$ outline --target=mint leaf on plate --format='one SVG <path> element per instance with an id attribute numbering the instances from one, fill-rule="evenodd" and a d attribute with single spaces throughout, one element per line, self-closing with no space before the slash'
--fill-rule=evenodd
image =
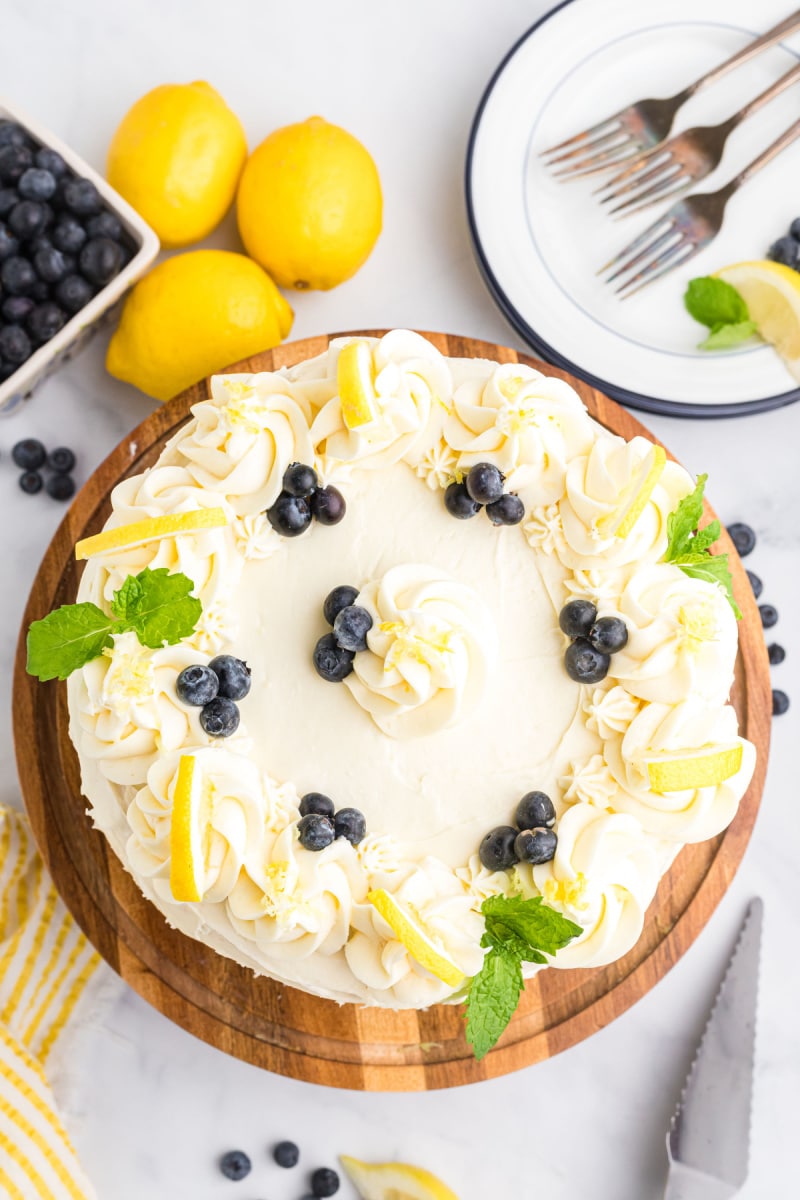
<path id="1" fill-rule="evenodd" d="M 757 331 L 755 323 L 749 319 L 741 322 L 715 325 L 706 339 L 698 345 L 700 349 L 711 350 L 718 350 L 730 348 L 750 339 Z"/>
<path id="2" fill-rule="evenodd" d="M 749 313 L 746 303 L 738 291 L 730 284 L 720 279 L 710 276 L 694 278 L 689 283 L 684 299 L 686 309 L 695 320 L 712 330 L 719 326 L 736 325 L 749 321 Z"/>
<path id="3" fill-rule="evenodd" d="M 466 1018 L 466 1037 L 478 1062 L 494 1046 L 511 1020 L 516 1009 L 523 986 L 520 960 L 515 954 L 492 948 L 486 956 L 481 970 L 471 981 L 467 999 Z"/>
<path id="4" fill-rule="evenodd" d="M 676 510 L 669 515 L 667 523 L 668 544 L 664 557 L 664 561 L 673 563 L 691 577 L 714 583 L 722 587 L 738 620 L 742 615 L 734 597 L 732 581 L 727 554 L 712 555 L 710 548 L 720 536 L 721 528 L 718 520 L 711 521 L 701 531 L 698 527 L 703 514 L 703 496 L 707 475 L 698 476 L 695 490 L 680 502 Z"/>
<path id="5" fill-rule="evenodd" d="M 64 680 L 75 670 L 102 653 L 105 647 L 112 645 L 111 633 L 115 623 L 93 603 L 86 602 L 63 606 L 31 624 L 27 637 L 27 672 L 43 681 L 55 678 Z"/>
<path id="6" fill-rule="evenodd" d="M 165 644 L 174 644 L 191 635 L 202 612 L 202 606 L 199 599 L 190 594 L 194 587 L 193 581 L 182 573 L 170 574 L 167 568 L 145 568 L 138 576 L 127 578 L 112 600 L 112 611 L 120 623 L 118 632 L 133 630 L 142 644 L 150 648 L 159 648 Z"/>

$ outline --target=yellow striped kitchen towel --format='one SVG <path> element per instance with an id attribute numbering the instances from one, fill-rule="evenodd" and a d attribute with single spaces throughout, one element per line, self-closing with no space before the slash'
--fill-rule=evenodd
<path id="1" fill-rule="evenodd" d="M 0 1197 L 16 1200 L 92 1200 L 96 1195 L 81 1169 L 73 1147 L 58 1113 L 46 1072 L 57 1058 L 101 961 L 57 895 L 34 844 L 26 818 L 16 810 L 0 805 Z"/>

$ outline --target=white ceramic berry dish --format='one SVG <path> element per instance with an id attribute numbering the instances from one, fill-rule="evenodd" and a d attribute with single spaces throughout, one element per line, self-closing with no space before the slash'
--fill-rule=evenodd
<path id="1" fill-rule="evenodd" d="M 133 257 L 112 281 L 103 288 L 52 338 L 33 353 L 0 387 L 0 415 L 9 414 L 31 395 L 37 386 L 61 364 L 71 358 L 88 340 L 102 322 L 110 317 L 123 296 L 136 280 L 144 274 L 158 254 L 160 243 L 155 233 L 99 173 L 54 134 L 0 96 L 0 119 L 8 119 L 20 123 L 41 146 L 57 151 L 75 174 L 92 182 L 110 211 L 117 217 L 136 246 Z"/>

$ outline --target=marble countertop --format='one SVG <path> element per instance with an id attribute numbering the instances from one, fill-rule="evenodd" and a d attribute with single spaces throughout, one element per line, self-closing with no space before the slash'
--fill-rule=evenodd
<path id="1" fill-rule="evenodd" d="M 607 1028 L 556 1058 L 502 1079 L 446 1092 L 412 1095 L 343 1093 L 274 1076 L 229 1058 L 188 1036 L 127 989 L 75 1061 L 68 1116 L 81 1155 L 102 1200 L 224 1200 L 233 1190 L 214 1168 L 218 1153 L 237 1146 L 252 1152 L 256 1170 L 236 1191 L 237 1200 L 300 1200 L 303 1180 L 272 1165 L 267 1147 L 284 1136 L 300 1142 L 308 1165 L 332 1164 L 341 1151 L 372 1160 L 396 1158 L 422 1163 L 443 1176 L 463 1200 L 522 1195 L 556 1200 L 655 1200 L 664 1193 L 666 1128 L 748 899 L 760 893 L 766 905 L 750 1178 L 740 1195 L 746 1200 L 782 1193 L 795 1172 L 796 1118 L 800 1085 L 800 1026 L 797 1021 L 800 810 L 791 756 L 800 700 L 791 678 L 800 659 L 800 632 L 792 616 L 800 589 L 800 470 L 800 405 L 755 417 L 705 422 L 647 417 L 647 422 L 692 472 L 709 471 L 709 495 L 724 521 L 747 520 L 759 534 L 751 563 L 783 618 L 774 633 L 789 653 L 773 680 L 794 698 L 794 708 L 776 723 L 766 793 L 751 844 L 723 902 L 691 950 L 643 1000 Z M 209 79 L 242 117 L 252 146 L 275 127 L 318 112 L 361 137 L 377 158 L 386 198 L 385 230 L 371 259 L 353 280 L 332 292 L 296 295 L 293 337 L 364 326 L 408 326 L 452 331 L 525 348 L 489 300 L 472 256 L 463 203 L 463 163 L 469 124 L 487 79 L 511 43 L 549 6 L 538 0 L 493 0 L 491 6 L 444 0 L 387 6 L 356 0 L 277 5 L 273 0 L 131 2 L 7 0 L 3 10 L 2 92 L 63 137 L 99 169 L 116 122 L 136 97 L 159 82 Z M 19 804 L 10 733 L 10 678 L 17 631 L 31 580 L 64 510 L 46 496 L 23 496 L 7 454 L 16 439 L 31 435 L 76 448 L 81 483 L 123 435 L 150 411 L 153 402 L 106 376 L 103 365 L 107 335 L 102 334 L 16 414 L 0 422 L 0 493 L 4 566 L 1 576 L 3 719 L 0 723 L 0 800 Z M 239 248 L 230 217 L 210 244 Z"/>

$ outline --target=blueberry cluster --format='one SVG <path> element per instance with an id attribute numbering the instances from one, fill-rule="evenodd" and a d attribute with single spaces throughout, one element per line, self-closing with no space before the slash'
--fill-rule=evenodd
<path id="1" fill-rule="evenodd" d="M 727 527 L 727 531 L 740 557 L 747 557 L 756 546 L 756 534 L 750 526 L 739 521 Z M 772 689 L 772 715 L 782 715 L 788 710 L 790 703 L 788 695 L 780 689 Z M 777 623 L 779 616 L 777 609 L 771 604 L 759 604 L 759 612 L 763 629 L 771 628 Z M 767 645 L 770 666 L 778 666 L 785 660 L 786 652 L 783 646 L 774 642 Z M 756 600 L 760 598 L 763 591 L 762 579 L 750 569 L 746 573 Z M 797 232 L 800 237 L 800 221 L 794 223 L 793 228 L 797 225 Z"/>
<path id="2" fill-rule="evenodd" d="M 309 1177 L 311 1194 L 302 1200 L 326 1200 L 338 1192 L 340 1185 L 339 1177 L 336 1171 L 327 1167 L 321 1167 L 314 1170 Z M 239 1149 L 226 1152 L 219 1160 L 220 1172 L 230 1181 L 239 1181 L 245 1178 L 251 1173 L 253 1164 L 250 1156 Z M 280 1141 L 273 1147 L 272 1156 L 275 1163 L 282 1168 L 289 1169 L 296 1166 L 300 1157 L 300 1149 L 293 1141 Z"/>
<path id="3" fill-rule="evenodd" d="M 479 463 L 472 467 L 460 482 L 452 482 L 445 491 L 444 500 L 448 512 L 458 519 L 471 519 L 483 508 L 492 523 L 497 526 L 506 525 L 511 526 L 520 523 L 524 516 L 524 505 L 517 495 L 503 492 L 504 476 L 497 467 L 490 463 Z"/>
<path id="4" fill-rule="evenodd" d="M 294 462 L 287 469 L 283 478 L 283 489 L 275 502 L 267 511 L 267 518 L 274 529 L 283 537 L 296 537 L 308 529 L 313 519 L 326 526 L 337 525 L 345 517 L 346 505 L 343 495 L 334 486 L 320 487 L 317 474 L 311 466 Z"/>
<path id="5" fill-rule="evenodd" d="M 323 612 L 326 622 L 333 627 L 333 632 L 320 637 L 315 647 L 313 657 L 314 666 L 320 676 L 327 681 L 340 682 L 352 672 L 355 653 L 367 649 L 367 635 L 373 624 L 372 616 L 368 611 L 354 603 L 359 593 L 357 588 L 347 585 L 340 585 L 330 592 L 323 605 Z"/>
<path id="6" fill-rule="evenodd" d="M 185 704 L 201 708 L 199 719 L 202 728 L 210 737 L 228 737 L 235 733 L 240 721 L 240 715 L 237 703 L 248 695 L 251 685 L 251 670 L 244 661 L 230 655 L 218 655 L 207 666 L 195 665 L 184 668 L 176 679 L 176 693 Z"/>
<path id="7" fill-rule="evenodd" d="M 628 631 L 624 621 L 617 617 L 597 618 L 597 607 L 589 600 L 576 599 L 569 602 L 563 607 L 559 616 L 560 629 L 572 640 L 565 654 L 565 668 L 570 678 L 579 683 L 592 684 L 601 681 L 608 673 L 611 655 L 624 648 L 628 639 Z"/>
<path id="8" fill-rule="evenodd" d="M 785 265 L 800 272 L 800 218 L 796 218 L 791 224 L 788 235 L 780 238 L 771 245 L 767 253 L 767 258 L 778 263 Z"/>
<path id="9" fill-rule="evenodd" d="M 311 792 L 302 797 L 299 808 L 301 818 L 298 824 L 298 834 L 300 843 L 306 850 L 321 851 L 338 838 L 344 838 L 355 846 L 362 841 L 366 833 L 366 821 L 364 815 L 357 809 L 348 807 L 336 810 L 333 801 L 326 795 L 316 792 Z"/>
<path id="10" fill-rule="evenodd" d="M 75 456 L 72 450 L 66 447 L 59 447 L 48 454 L 42 442 L 33 438 L 27 438 L 16 443 L 11 451 L 13 463 L 21 469 L 18 486 L 27 494 L 37 494 L 44 486 L 49 496 L 56 500 L 65 501 L 71 498 L 75 491 L 75 484 L 71 474 L 75 464 Z M 41 471 L 44 467 L 52 473 L 45 483 Z"/>
<path id="11" fill-rule="evenodd" d="M 555 808 L 550 798 L 542 791 L 533 791 L 526 794 L 519 803 L 515 812 L 515 826 L 497 826 L 486 834 L 480 845 L 479 852 L 480 861 L 485 868 L 491 871 L 507 870 L 521 862 L 537 865 L 551 861 L 555 854 L 558 840 L 554 828 L 556 821 Z"/>
<path id="12" fill-rule="evenodd" d="M 132 255 L 133 248 L 118 219 L 105 206 L 92 181 L 76 176 L 57 152 L 37 144 L 23 127 L 13 121 L 0 121 L 0 383 L 11 376 L 34 351 L 57 334 L 64 324 L 117 275 Z"/>

